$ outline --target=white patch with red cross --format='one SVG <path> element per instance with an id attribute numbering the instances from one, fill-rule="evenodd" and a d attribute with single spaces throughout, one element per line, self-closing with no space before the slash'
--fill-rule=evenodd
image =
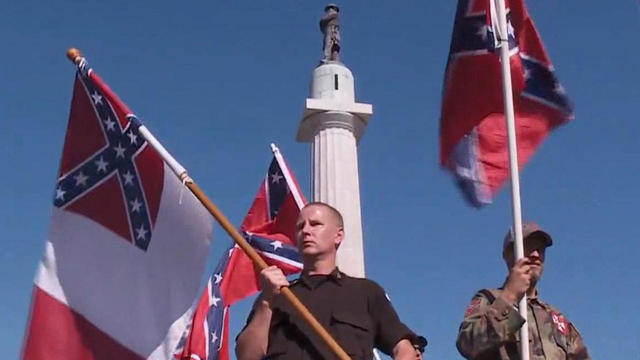
<path id="1" fill-rule="evenodd" d="M 479 298 L 474 298 L 468 307 L 465 312 L 465 317 L 466 317 L 476 312 L 480 306 L 481 304 L 481 299 Z"/>
<path id="2" fill-rule="evenodd" d="M 568 335 L 569 331 L 569 325 L 567 320 L 562 314 L 554 312 L 552 312 L 551 317 L 554 324 L 557 330 L 564 335 Z"/>

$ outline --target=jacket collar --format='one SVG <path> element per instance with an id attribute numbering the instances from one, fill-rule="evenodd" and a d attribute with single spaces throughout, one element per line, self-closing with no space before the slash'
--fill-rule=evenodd
<path id="1" fill-rule="evenodd" d="M 316 287 L 321 284 L 328 280 L 333 281 L 340 286 L 346 275 L 340 271 L 338 267 L 335 267 L 332 272 L 326 275 L 325 281 L 321 281 L 320 283 L 317 283 Z M 310 275 L 304 272 L 303 272 L 299 279 L 304 285 L 310 289 L 314 289 L 314 282 L 310 280 L 310 277 L 315 276 L 323 276 L 321 275 Z"/>

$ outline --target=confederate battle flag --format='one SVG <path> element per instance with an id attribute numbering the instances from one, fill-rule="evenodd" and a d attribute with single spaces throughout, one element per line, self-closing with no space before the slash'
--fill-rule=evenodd
<path id="1" fill-rule="evenodd" d="M 503 100 L 499 51 L 496 47 L 496 38 L 491 13 L 491 0 L 459 0 L 457 8 L 443 90 L 440 135 L 440 164 L 451 172 L 466 198 L 472 205 L 479 207 L 490 202 L 509 175 L 508 146 Z M 557 79 L 553 67 L 534 24 L 527 11 L 523 0 L 509 0 L 507 4 L 507 11 L 511 67 L 519 164 L 520 168 L 527 162 L 550 131 L 573 118 L 573 107 L 562 86 Z"/>
<path id="2" fill-rule="evenodd" d="M 274 147 L 274 157 L 262 182 L 254 201 L 243 222 L 240 230 L 245 238 L 269 265 L 278 265 L 286 275 L 300 272 L 302 268 L 295 238 L 295 225 L 300 209 L 307 203 L 293 174 L 288 168 L 278 150 Z M 176 354 L 176 359 L 229 360 L 229 306 L 259 291 L 258 276 L 250 259 L 238 246 L 231 246 L 221 259 L 209 280 L 201 297 L 189 329 L 185 334 Z"/>

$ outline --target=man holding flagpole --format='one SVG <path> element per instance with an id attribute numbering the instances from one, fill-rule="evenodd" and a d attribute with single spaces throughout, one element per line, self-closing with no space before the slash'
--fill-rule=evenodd
<path id="1" fill-rule="evenodd" d="M 287 275 L 300 272 L 302 268 L 295 240 L 295 226 L 300 209 L 307 203 L 294 174 L 287 164 L 282 154 L 275 144 L 271 144 L 271 149 L 274 155 L 251 206 L 240 228 L 244 237 L 269 265 L 276 264 Z M 231 305 L 259 291 L 259 278 L 248 255 L 236 245 L 232 245 L 230 249 L 222 255 L 218 265 L 210 277 L 202 294 L 188 330 L 183 336 L 184 340 L 176 352 L 176 359 L 206 359 L 229 360 L 229 326 Z"/>
<path id="2" fill-rule="evenodd" d="M 543 273 L 546 248 L 552 245 L 553 241 L 550 235 L 533 222 L 523 224 L 522 231 L 524 239 L 524 257 L 514 262 L 514 240 L 513 231 L 508 231 L 503 244 L 503 257 L 509 270 L 509 274 L 502 288 L 489 290 L 483 289 L 476 293 L 466 311 L 464 319 L 460 327 L 457 342 L 458 351 L 467 359 L 520 359 L 519 350 L 519 329 L 526 323 L 515 307 L 525 294 L 527 298 L 530 359 L 565 360 L 590 360 L 588 352 L 579 333 L 571 322 L 559 311 L 539 298 L 537 284 Z"/>
<path id="3" fill-rule="evenodd" d="M 336 252 L 344 236 L 342 217 L 336 209 L 324 203 L 315 202 L 305 206 L 301 211 L 296 224 L 298 245 L 303 264 L 303 273 L 299 279 L 289 283 L 281 270 L 274 266 L 261 271 L 261 285 L 263 292 L 256 302 L 245 327 L 237 337 L 236 355 L 239 360 L 278 359 L 329 359 L 333 357 L 326 347 L 308 330 L 308 325 L 301 320 L 279 294 L 281 287 L 289 286 L 292 292 L 301 300 L 336 339 L 352 359 L 372 359 L 374 346 L 397 359 L 419 359 L 426 343 L 425 339 L 418 336 L 400 321 L 383 289 L 371 280 L 351 277 L 339 271 L 336 265 Z"/>
<path id="4" fill-rule="evenodd" d="M 503 182 L 509 177 L 511 185 L 513 228 L 511 251 L 512 263 L 521 264 L 528 257 L 524 249 L 522 229 L 522 210 L 520 196 L 519 170 L 528 160 L 551 130 L 573 118 L 573 107 L 557 77 L 539 34 L 522 0 L 483 0 L 459 0 L 457 8 L 444 84 L 440 139 L 441 143 L 441 164 L 451 172 L 469 203 L 477 207 L 490 203 Z M 520 360 L 530 360 L 529 326 L 520 325 Z M 518 292 L 519 317 L 529 320 L 526 291 Z"/>

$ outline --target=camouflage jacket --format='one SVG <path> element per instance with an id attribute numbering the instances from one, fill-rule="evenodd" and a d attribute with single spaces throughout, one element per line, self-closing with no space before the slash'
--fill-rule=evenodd
<path id="1" fill-rule="evenodd" d="M 501 290 L 494 289 L 480 291 L 473 297 L 460 327 L 456 344 L 459 352 L 467 359 L 473 360 L 488 359 L 512 360 L 519 359 L 520 338 L 519 329 L 524 324 L 524 320 L 515 308 L 500 298 Z M 528 318 L 530 350 L 530 360 L 590 360 L 587 350 L 578 331 L 559 311 L 536 297 L 528 299 Z"/>

